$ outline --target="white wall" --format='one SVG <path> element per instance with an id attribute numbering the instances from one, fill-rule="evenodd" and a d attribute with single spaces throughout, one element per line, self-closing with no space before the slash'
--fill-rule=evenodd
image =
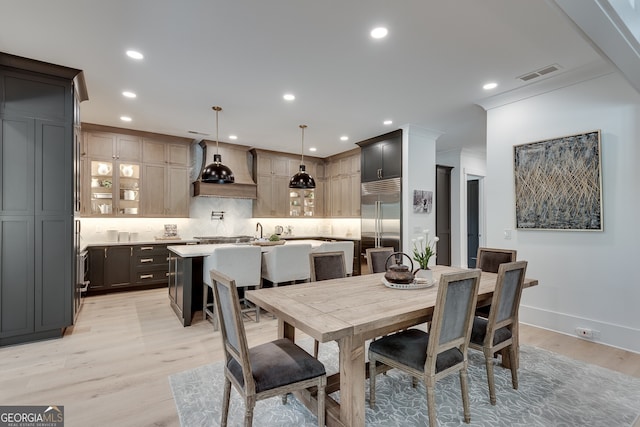
<path id="1" fill-rule="evenodd" d="M 604 232 L 597 232 L 516 230 L 509 244 L 518 250 L 518 258 L 529 261 L 527 276 L 539 279 L 539 286 L 523 292 L 520 315 L 523 322 L 573 335 L 576 327 L 587 327 L 601 332 L 594 340 L 640 353 L 640 271 L 637 267 L 640 257 L 638 223 L 640 204 L 640 96 L 624 79 L 615 73 L 493 109 L 487 111 L 487 173 L 486 182 L 487 228 L 486 245 L 504 247 L 503 230 L 515 227 L 513 161 L 513 145 L 601 129 Z"/>

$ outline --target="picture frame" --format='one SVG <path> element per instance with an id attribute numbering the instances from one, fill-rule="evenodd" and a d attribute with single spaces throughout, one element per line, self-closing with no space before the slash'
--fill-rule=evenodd
<path id="1" fill-rule="evenodd" d="M 601 134 L 600 129 L 588 132 L 544 140 L 514 146 L 514 165 L 516 228 L 522 230 L 550 230 L 603 231 L 602 201 Z"/>
<path id="2" fill-rule="evenodd" d="M 433 191 L 421 190 L 414 190 L 413 199 L 413 213 L 426 213 L 428 214 L 432 212 L 433 200 Z"/>

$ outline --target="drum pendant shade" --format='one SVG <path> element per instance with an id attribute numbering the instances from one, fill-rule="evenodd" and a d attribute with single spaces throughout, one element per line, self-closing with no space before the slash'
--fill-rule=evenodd
<path id="1" fill-rule="evenodd" d="M 315 189 L 316 186 L 315 181 L 307 172 L 306 174 L 306 168 L 304 164 L 304 130 L 308 125 L 300 125 L 302 132 L 302 140 L 301 163 L 299 168 L 299 172 L 294 175 L 290 180 L 289 184 L 289 188 L 296 189 Z"/>
<path id="2" fill-rule="evenodd" d="M 207 165 L 202 172 L 201 182 L 223 184 L 234 183 L 235 179 L 233 173 L 230 168 L 222 164 L 221 155 L 219 154 L 218 125 L 218 113 L 223 109 L 218 106 L 211 107 L 216 113 L 216 153 L 214 156 L 213 163 Z"/>

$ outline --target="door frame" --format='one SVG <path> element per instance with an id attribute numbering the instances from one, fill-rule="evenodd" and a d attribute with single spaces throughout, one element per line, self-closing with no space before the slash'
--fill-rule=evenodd
<path id="1" fill-rule="evenodd" d="M 485 191 L 485 174 L 481 171 L 468 168 L 463 168 L 463 175 L 464 185 L 461 186 L 464 193 L 461 198 L 461 203 L 463 203 L 463 210 L 464 215 L 463 220 L 460 225 L 462 229 L 461 236 L 463 240 L 461 250 L 461 262 L 464 264 L 463 267 L 468 267 L 467 262 L 468 258 L 467 219 L 468 215 L 467 196 L 467 181 L 472 180 L 478 180 L 478 217 L 479 239 L 479 247 L 486 246 L 486 214 Z"/>

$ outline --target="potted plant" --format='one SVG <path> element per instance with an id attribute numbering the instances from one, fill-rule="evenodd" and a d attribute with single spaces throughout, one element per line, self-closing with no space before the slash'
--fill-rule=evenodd
<path id="1" fill-rule="evenodd" d="M 436 235 L 431 242 L 429 239 L 429 230 L 425 229 L 423 232 L 425 236 L 421 236 L 415 239 L 412 239 L 413 247 L 413 259 L 419 264 L 419 268 L 414 273 L 416 277 L 425 277 L 431 280 L 432 274 L 428 266 L 431 258 L 436 256 L 436 245 L 439 239 Z"/>

